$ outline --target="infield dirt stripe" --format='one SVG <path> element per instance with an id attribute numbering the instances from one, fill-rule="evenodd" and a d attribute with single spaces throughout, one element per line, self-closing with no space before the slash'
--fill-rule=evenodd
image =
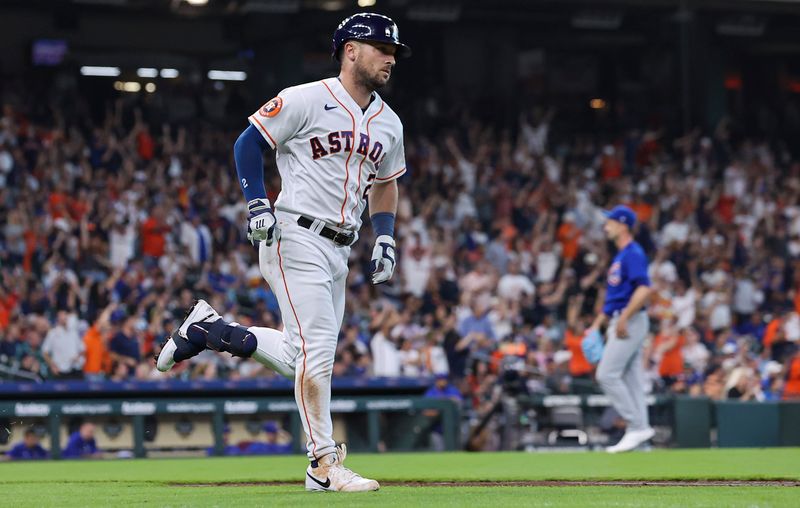
<path id="1" fill-rule="evenodd" d="M 690 480 L 676 481 L 672 480 L 612 481 L 569 481 L 545 480 L 543 481 L 463 481 L 441 482 L 403 481 L 391 481 L 381 482 L 381 486 L 414 487 L 594 487 L 598 486 L 619 487 L 784 487 L 796 488 L 800 486 L 800 481 L 786 480 Z M 166 483 L 174 487 L 244 487 L 267 486 L 296 486 L 301 482 L 266 481 L 264 482 L 223 482 L 201 483 Z"/>

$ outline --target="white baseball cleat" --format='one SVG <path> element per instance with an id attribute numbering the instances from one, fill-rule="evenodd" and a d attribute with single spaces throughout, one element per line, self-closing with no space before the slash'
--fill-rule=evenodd
<path id="1" fill-rule="evenodd" d="M 377 481 L 365 478 L 345 467 L 342 464 L 346 456 L 346 445 L 337 446 L 337 452 L 327 455 L 320 460 L 317 468 L 308 467 L 305 482 L 306 491 L 354 492 L 376 491 L 381 487 Z"/>
<path id="2" fill-rule="evenodd" d="M 616 453 L 632 451 L 649 440 L 654 436 L 655 432 L 651 427 L 640 430 L 627 430 L 618 444 L 606 448 L 606 452 L 611 453 Z"/>
<path id="3" fill-rule="evenodd" d="M 204 300 L 200 299 L 187 311 L 185 319 L 178 329 L 175 330 L 162 348 L 158 356 L 156 364 L 159 371 L 165 372 L 171 369 L 175 363 L 173 356 L 177 348 L 176 339 L 176 335 L 183 340 L 188 340 L 187 335 L 187 330 L 191 324 L 201 322 L 214 322 L 222 317 Z"/>

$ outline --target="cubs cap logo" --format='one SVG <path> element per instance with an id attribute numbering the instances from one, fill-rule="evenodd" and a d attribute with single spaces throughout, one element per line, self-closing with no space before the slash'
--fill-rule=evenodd
<path id="1" fill-rule="evenodd" d="M 275 97 L 268 102 L 259 110 L 259 114 L 264 117 L 270 118 L 275 116 L 281 111 L 283 103 L 282 99 L 279 97 Z"/>

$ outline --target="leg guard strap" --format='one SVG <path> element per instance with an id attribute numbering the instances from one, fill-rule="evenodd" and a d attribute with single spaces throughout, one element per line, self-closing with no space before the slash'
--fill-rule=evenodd
<path id="1" fill-rule="evenodd" d="M 204 322 L 192 324 L 189 329 L 187 334 L 192 342 L 203 340 L 207 348 L 218 351 L 228 352 L 234 356 L 241 357 L 250 357 L 257 347 L 257 338 L 243 326 L 226 322 L 222 319 L 219 319 L 212 323 L 208 323 Z"/>

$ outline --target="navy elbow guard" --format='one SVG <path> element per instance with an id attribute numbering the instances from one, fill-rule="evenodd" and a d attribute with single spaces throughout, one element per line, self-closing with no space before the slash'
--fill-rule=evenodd
<path id="1" fill-rule="evenodd" d="M 201 322 L 190 325 L 187 331 L 187 337 L 192 344 L 217 351 L 229 353 L 234 356 L 247 358 L 251 356 L 257 347 L 257 338 L 244 327 L 236 323 L 229 323 L 222 319 L 219 319 L 213 323 Z"/>

